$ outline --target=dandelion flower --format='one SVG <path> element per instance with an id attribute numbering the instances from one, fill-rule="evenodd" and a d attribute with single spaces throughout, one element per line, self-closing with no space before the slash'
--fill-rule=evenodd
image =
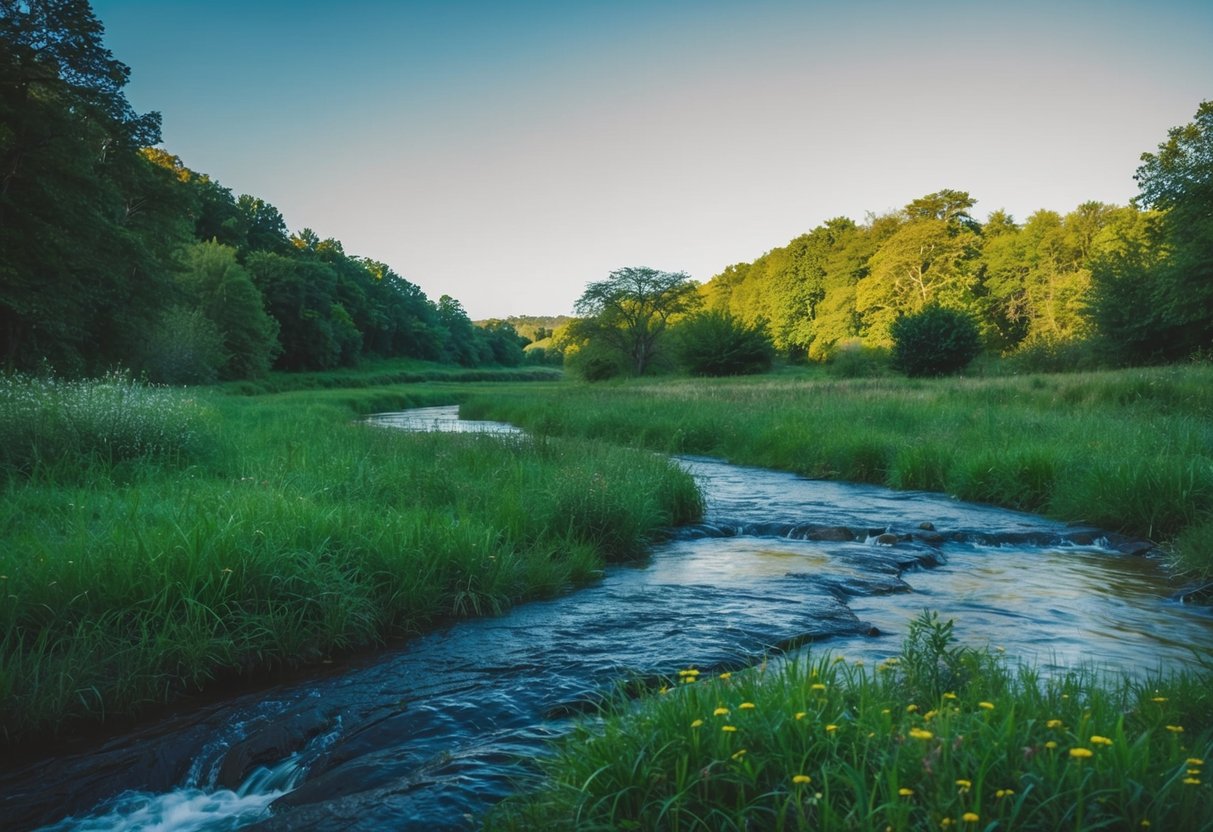
<path id="1" fill-rule="evenodd" d="M 747 749 L 742 748 L 737 751 L 730 756 L 734 760 L 739 760 L 747 753 Z"/>
<path id="2" fill-rule="evenodd" d="M 958 698 L 956 693 L 949 692 L 945 692 L 942 697 L 947 700 L 955 700 Z"/>
<path id="3" fill-rule="evenodd" d="M 731 677 L 731 672 L 724 672 L 718 675 L 721 680 L 729 680 Z"/>
<path id="4" fill-rule="evenodd" d="M 754 703 L 750 702 L 742 702 L 739 706 L 739 710 L 752 710 L 756 707 Z"/>
<path id="5" fill-rule="evenodd" d="M 1191 768 L 1186 771 L 1187 776 L 1198 776 L 1203 772 L 1198 768 Z"/>
<path id="6" fill-rule="evenodd" d="M 929 731 L 917 728 L 912 728 L 909 732 L 909 736 L 914 739 L 929 740 L 933 738 L 933 733 Z"/>
<path id="7" fill-rule="evenodd" d="M 794 716 L 796 720 L 800 720 L 804 719 L 808 712 L 800 711 L 801 712 L 796 712 Z"/>
<path id="8" fill-rule="evenodd" d="M 954 783 L 958 786 L 964 791 L 968 791 L 972 786 L 972 782 L 967 779 L 957 779 Z"/>
<path id="9" fill-rule="evenodd" d="M 1046 722 L 1046 727 L 1050 729 L 1055 729 L 1063 727 L 1063 722 L 1059 719 L 1051 719 Z"/>
<path id="10" fill-rule="evenodd" d="M 696 728 L 701 727 L 704 723 L 703 719 L 695 719 L 690 725 L 691 728 Z"/>
<path id="11" fill-rule="evenodd" d="M 1204 764 L 1204 760 L 1199 758 L 1188 758 L 1185 763 L 1190 766 L 1200 766 Z"/>
<path id="12" fill-rule="evenodd" d="M 983 709 L 989 710 L 993 710 L 996 706 L 992 703 L 983 701 L 978 703 L 978 706 Z"/>
<path id="13" fill-rule="evenodd" d="M 996 791 L 996 797 L 1001 798 L 1009 796 L 1014 794 L 1014 790 L 1010 789 L 1000 789 Z"/>
<path id="14" fill-rule="evenodd" d="M 797 774 L 792 777 L 792 783 L 799 785 L 811 783 L 812 779 L 809 775 L 801 774 Z"/>
<path id="15" fill-rule="evenodd" d="M 1050 740 L 1045 743 L 1045 748 L 1052 750 L 1057 748 L 1057 742 Z"/>
<path id="16" fill-rule="evenodd" d="M 979 822 L 980 818 L 978 814 L 973 812 L 967 812 L 963 814 L 962 819 L 966 822 L 970 823 L 974 823 Z"/>
<path id="17" fill-rule="evenodd" d="M 912 713 L 918 711 L 918 706 L 915 704 L 911 704 L 906 707 L 906 713 Z"/>
<path id="18" fill-rule="evenodd" d="M 1184 730 L 1182 726 L 1176 725 L 1166 725 L 1166 730 L 1175 733 L 1183 733 Z"/>
<path id="19" fill-rule="evenodd" d="M 1192 777 L 1188 777 L 1183 780 L 1183 784 L 1192 785 L 1200 785 L 1201 781 L 1199 778 Z"/>
<path id="20" fill-rule="evenodd" d="M 899 789 L 898 793 L 900 796 L 907 797 L 912 796 L 914 793 L 912 789 L 904 787 Z"/>
<path id="21" fill-rule="evenodd" d="M 1110 746 L 1114 743 L 1112 740 L 1106 737 L 1095 735 L 1090 737 L 1091 744 Z"/>
<path id="22" fill-rule="evenodd" d="M 813 683 L 810 688 L 812 691 L 821 692 L 826 690 L 826 685 L 821 683 Z"/>
<path id="23" fill-rule="evenodd" d="M 825 727 L 825 731 L 829 733 L 835 732 L 837 730 L 838 726 L 834 724 L 827 724 Z"/>
<path id="24" fill-rule="evenodd" d="M 1081 759 L 1093 757 L 1093 752 L 1089 749 L 1082 747 L 1074 747 L 1069 750 L 1069 755 L 1073 758 Z"/>
<path id="25" fill-rule="evenodd" d="M 938 710 L 932 709 L 924 714 L 922 718 L 926 721 L 929 721 L 933 718 L 938 715 Z"/>
<path id="26" fill-rule="evenodd" d="M 724 707 L 717 707 L 713 712 L 713 716 L 725 716 L 730 713 L 729 709 Z"/>
<path id="27" fill-rule="evenodd" d="M 735 726 L 727 724 L 721 727 L 722 732 L 731 733 L 738 731 Z"/>

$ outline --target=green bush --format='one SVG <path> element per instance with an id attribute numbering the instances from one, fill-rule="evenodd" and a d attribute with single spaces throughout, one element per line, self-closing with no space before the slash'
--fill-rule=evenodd
<path id="1" fill-rule="evenodd" d="M 959 311 L 933 305 L 926 307 L 917 313 L 899 318 L 892 324 L 891 333 L 893 338 L 892 363 L 894 368 L 912 377 L 949 375 L 964 369 L 981 351 L 980 336 L 976 325 L 970 317 Z"/>
<path id="2" fill-rule="evenodd" d="M 692 375 L 720 376 L 745 375 L 766 372 L 771 368 L 774 355 L 774 348 L 762 324 L 747 325 L 727 312 L 711 311 L 694 315 L 681 322 L 672 332 L 675 339 L 675 351 L 679 364 Z"/>
<path id="3" fill-rule="evenodd" d="M 889 354 L 886 349 L 866 346 L 858 339 L 848 339 L 838 344 L 830 354 L 825 368 L 829 375 L 836 378 L 859 378 L 879 376 L 885 373 L 889 364 Z"/>

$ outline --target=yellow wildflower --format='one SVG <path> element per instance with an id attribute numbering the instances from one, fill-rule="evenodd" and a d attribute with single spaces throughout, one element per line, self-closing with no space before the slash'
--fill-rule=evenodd
<path id="1" fill-rule="evenodd" d="M 686 669 L 677 671 L 680 677 L 694 676 L 698 676 L 700 673 L 700 671 L 696 669 Z"/>
<path id="2" fill-rule="evenodd" d="M 795 720 L 802 720 L 807 714 L 807 712 L 801 711 L 795 713 Z"/>
<path id="3" fill-rule="evenodd" d="M 746 749 L 742 748 L 737 751 L 730 756 L 734 760 L 739 760 L 747 753 Z"/>
<path id="4" fill-rule="evenodd" d="M 956 785 L 960 787 L 962 791 L 967 791 L 971 789 L 972 785 L 971 781 L 967 779 L 957 779 L 955 782 Z"/>
<path id="5" fill-rule="evenodd" d="M 834 724 L 827 724 L 825 727 L 825 731 L 831 733 L 837 730 L 838 726 Z"/>
<path id="6" fill-rule="evenodd" d="M 799 785 L 811 783 L 812 778 L 810 776 L 803 774 L 797 774 L 792 777 L 792 782 Z"/>
<path id="7" fill-rule="evenodd" d="M 996 797 L 1001 798 L 1009 796 L 1014 794 L 1014 791 L 1011 789 L 1000 789 L 996 791 Z"/>
<path id="8" fill-rule="evenodd" d="M 1081 747 L 1075 747 L 1070 749 L 1069 754 L 1071 757 L 1080 759 L 1085 758 L 1089 758 L 1093 756 L 1093 752 L 1089 749 Z"/>
<path id="9" fill-rule="evenodd" d="M 933 738 L 933 733 L 929 731 L 917 728 L 912 728 L 909 732 L 909 736 L 915 739 L 928 740 Z"/>
<path id="10" fill-rule="evenodd" d="M 689 726 L 693 728 L 697 728 L 703 725 L 704 721 L 701 719 L 695 719 Z"/>
<path id="11" fill-rule="evenodd" d="M 683 684 L 689 684 L 697 682 L 697 676 L 686 676 L 681 679 Z"/>
<path id="12" fill-rule="evenodd" d="M 821 692 L 826 690 L 826 685 L 821 683 L 813 683 L 810 688 L 813 691 Z"/>
<path id="13" fill-rule="evenodd" d="M 1047 728 L 1052 729 L 1063 727 L 1063 722 L 1059 719 L 1049 719 L 1046 724 Z"/>
<path id="14" fill-rule="evenodd" d="M 938 711 L 933 709 L 923 714 L 923 720 L 928 721 L 938 715 Z"/>
<path id="15" fill-rule="evenodd" d="M 965 822 L 974 823 L 978 822 L 980 819 L 979 815 L 973 812 L 967 812 L 963 814 L 962 818 Z"/>
<path id="16" fill-rule="evenodd" d="M 846 661 L 845 657 L 841 656 L 838 656 L 833 659 L 834 663 L 839 663 L 844 662 Z"/>
<path id="17" fill-rule="evenodd" d="M 1186 760 L 1186 764 L 1192 766 L 1199 766 L 1204 764 L 1204 760 L 1197 758 L 1189 758 Z"/>
<path id="18" fill-rule="evenodd" d="M 989 710 L 993 710 L 996 706 L 992 703 L 983 701 L 978 703 L 978 706 L 983 709 Z"/>
<path id="19" fill-rule="evenodd" d="M 1157 696 L 1152 698 L 1151 702 L 1152 701 L 1156 703 L 1163 703 L 1168 701 L 1167 697 Z"/>
<path id="20" fill-rule="evenodd" d="M 1183 733 L 1184 730 L 1182 726 L 1176 725 L 1166 725 L 1166 730 L 1167 730 L 1173 733 Z"/>
<path id="21" fill-rule="evenodd" d="M 1201 781 L 1200 779 L 1193 777 L 1188 777 L 1183 780 L 1183 784 L 1192 785 L 1200 785 Z"/>
<path id="22" fill-rule="evenodd" d="M 1198 776 L 1203 772 L 1198 768 L 1191 768 L 1186 770 L 1186 774 L 1189 776 Z"/>
<path id="23" fill-rule="evenodd" d="M 957 694 L 950 692 L 946 692 L 943 694 L 943 698 L 949 700 L 954 700 L 958 699 Z"/>
<path id="24" fill-rule="evenodd" d="M 1091 744 L 1110 746 L 1114 743 L 1112 740 L 1106 737 L 1095 735 L 1090 737 Z"/>
<path id="25" fill-rule="evenodd" d="M 913 790 L 905 787 L 899 788 L 899 795 L 904 797 L 908 797 L 913 795 Z"/>
<path id="26" fill-rule="evenodd" d="M 1050 749 L 1056 749 L 1058 745 L 1056 741 L 1049 740 L 1045 744 L 1045 748 Z"/>
<path id="27" fill-rule="evenodd" d="M 911 704 L 907 706 L 906 711 L 908 713 L 912 713 L 918 711 L 918 706 L 915 704 Z"/>
<path id="28" fill-rule="evenodd" d="M 947 817 L 943 817 L 940 822 L 941 826 L 945 828 L 949 827 L 955 822 L 951 818 Z"/>
<path id="29" fill-rule="evenodd" d="M 751 702 L 742 702 L 739 706 L 739 710 L 751 710 L 756 708 L 755 704 Z"/>
<path id="30" fill-rule="evenodd" d="M 713 716 L 725 716 L 730 713 L 729 709 L 724 707 L 717 707 L 713 712 Z"/>
<path id="31" fill-rule="evenodd" d="M 726 724 L 722 727 L 721 731 L 729 733 L 735 732 L 738 730 L 735 726 Z"/>
<path id="32" fill-rule="evenodd" d="M 721 680 L 729 680 L 731 677 L 731 672 L 724 672 L 718 675 Z"/>

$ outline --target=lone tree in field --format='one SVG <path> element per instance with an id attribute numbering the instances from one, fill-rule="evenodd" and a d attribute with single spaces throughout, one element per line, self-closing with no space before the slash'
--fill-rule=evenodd
<path id="1" fill-rule="evenodd" d="M 574 335 L 616 353 L 635 375 L 643 375 L 650 366 L 658 350 L 659 343 L 672 317 L 693 310 L 698 304 L 697 284 L 682 272 L 672 273 L 645 267 L 627 267 L 612 272 L 607 280 L 590 283 L 575 305 L 576 312 L 583 317 L 573 325 Z"/>

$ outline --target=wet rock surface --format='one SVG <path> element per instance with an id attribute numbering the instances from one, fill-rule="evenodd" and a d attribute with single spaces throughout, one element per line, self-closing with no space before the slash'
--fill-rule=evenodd
<path id="1" fill-rule="evenodd" d="M 461 829 L 509 791 L 544 747 L 616 690 L 636 696 L 693 665 L 706 673 L 743 668 L 772 653 L 795 652 L 810 643 L 873 660 L 896 653 L 907 623 L 927 606 L 957 620 L 957 632 L 971 643 L 997 643 L 1048 668 L 1095 656 L 1117 666 L 1145 668 L 1185 661 L 1190 647 L 1213 651 L 1213 619 L 1206 611 L 1169 600 L 1174 591 L 1151 558 L 1127 557 L 1141 543 L 1000 509 L 959 503 L 944 496 L 815 481 L 699 459 L 682 461 L 702 482 L 709 502 L 706 522 L 675 531 L 643 565 L 610 567 L 601 583 L 559 598 L 524 605 L 499 618 L 466 621 L 348 664 L 329 675 L 249 692 L 161 721 L 90 750 L 12 766 L 0 778 L 0 814 L 9 830 L 28 829 L 75 814 L 58 829 L 132 829 L 136 819 L 188 818 L 191 829 L 328 830 Z"/>

